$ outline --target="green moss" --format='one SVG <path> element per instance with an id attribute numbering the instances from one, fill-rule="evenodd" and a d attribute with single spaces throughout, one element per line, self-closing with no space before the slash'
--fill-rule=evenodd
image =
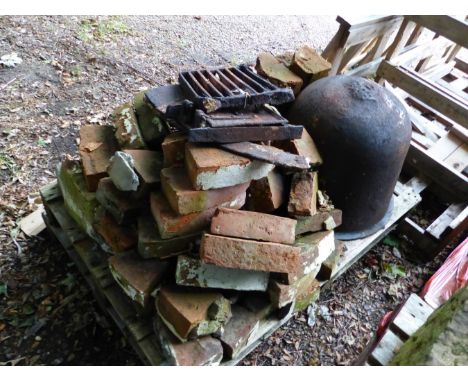
<path id="1" fill-rule="evenodd" d="M 434 344 L 443 336 L 455 313 L 463 309 L 463 305 L 468 299 L 468 285 L 461 289 L 431 315 L 428 320 L 409 340 L 405 342 L 391 362 L 390 365 L 426 365 L 430 360 L 431 352 L 434 348 Z M 467 339 L 459 338 L 453 339 L 452 355 L 464 355 L 465 360 L 468 356 Z"/>

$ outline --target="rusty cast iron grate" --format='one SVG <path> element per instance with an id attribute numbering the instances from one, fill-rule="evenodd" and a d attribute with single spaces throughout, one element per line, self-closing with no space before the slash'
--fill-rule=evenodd
<path id="1" fill-rule="evenodd" d="M 241 65 L 237 67 L 226 67 L 215 69 L 208 69 L 183 72 L 179 73 L 179 83 L 189 99 L 206 112 L 211 112 L 222 109 L 237 108 L 246 108 L 250 106 L 257 106 L 265 104 L 277 105 L 293 101 L 294 97 L 292 90 L 288 88 L 280 88 L 266 80 L 252 71 L 247 65 Z"/>

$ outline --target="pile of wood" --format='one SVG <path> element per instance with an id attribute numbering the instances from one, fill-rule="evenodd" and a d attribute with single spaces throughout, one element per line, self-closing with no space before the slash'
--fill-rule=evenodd
<path id="1" fill-rule="evenodd" d="M 137 305 L 141 316 L 153 321 L 154 329 L 167 362 L 180 365 L 200 365 L 215 364 L 238 357 L 251 343 L 263 321 L 271 317 L 280 318 L 305 308 L 319 297 L 320 280 L 329 279 L 343 250 L 335 240 L 333 229 L 341 223 L 341 211 L 335 209 L 324 191 L 318 188 L 318 169 L 322 161 L 312 139 L 302 126 L 292 126 L 269 104 L 251 104 L 253 96 L 247 97 L 244 107 L 223 107 L 223 97 L 195 98 L 180 85 L 169 85 L 136 95 L 131 102 L 118 107 L 113 114 L 113 125 L 85 125 L 80 129 L 79 159 L 68 158 L 58 166 L 57 178 L 66 211 L 85 234 L 107 253 L 110 272 L 127 297 Z M 205 72 L 199 75 L 220 83 L 222 73 Z M 272 94 L 276 87 L 263 79 L 252 77 Z M 231 72 L 245 79 L 248 88 L 247 79 L 233 68 Z M 210 83 L 204 82 L 205 90 L 209 92 Z"/>

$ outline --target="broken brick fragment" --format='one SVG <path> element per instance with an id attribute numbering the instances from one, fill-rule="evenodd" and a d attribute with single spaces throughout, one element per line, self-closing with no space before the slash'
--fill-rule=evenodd
<path id="1" fill-rule="evenodd" d="M 286 151 L 290 153 L 303 156 L 307 158 L 311 166 L 317 166 L 322 164 L 322 159 L 314 142 L 312 138 L 304 127 L 301 138 L 292 140 L 285 140 L 275 141 L 271 144 L 276 147 Z"/>
<path id="2" fill-rule="evenodd" d="M 342 211 L 338 209 L 333 209 L 329 211 L 319 211 L 315 214 L 311 216 L 303 217 L 297 217 L 296 234 L 297 235 L 303 234 L 309 232 L 316 232 L 324 230 L 332 230 L 341 225 L 342 219 Z"/>
<path id="3" fill-rule="evenodd" d="M 152 259 L 147 260 L 139 258 L 136 254 L 130 254 L 126 255 L 115 255 L 109 258 L 109 267 L 114 278 L 128 296 L 143 307 L 147 307 L 151 297 L 150 295 L 161 282 L 166 275 L 168 267 L 168 263 Z"/>
<path id="4" fill-rule="evenodd" d="M 286 65 L 271 54 L 266 52 L 264 53 L 260 53 L 257 59 L 255 68 L 258 73 L 266 78 L 274 84 L 281 87 L 291 87 L 295 95 L 299 94 L 303 85 L 303 80 L 297 75 L 289 69 Z"/>
<path id="5" fill-rule="evenodd" d="M 274 165 L 254 160 L 252 161 L 247 158 L 233 154 L 218 148 L 198 145 L 191 143 L 187 143 L 186 146 L 185 156 L 187 172 L 194 188 L 198 190 L 206 190 L 233 186 L 266 176 L 274 167 Z"/>
<path id="6" fill-rule="evenodd" d="M 232 200 L 242 193 L 245 193 L 250 183 L 245 183 L 229 187 L 209 190 L 194 190 L 184 168 L 175 166 L 174 167 L 166 168 L 161 171 L 161 180 L 162 190 L 173 210 L 182 215 L 186 215 L 194 212 L 198 212 L 215 207 Z"/>
<path id="7" fill-rule="evenodd" d="M 271 242 L 286 244 L 293 244 L 295 240 L 295 232 L 296 220 L 257 212 L 236 210 L 220 207 L 212 218 L 210 230 L 212 234 Z"/>
<path id="8" fill-rule="evenodd" d="M 229 301 L 217 292 L 189 289 L 172 286 L 164 286 L 158 292 L 156 298 L 156 308 L 159 316 L 174 335 L 183 342 L 220 331 L 231 316 L 231 309 Z"/>
<path id="9" fill-rule="evenodd" d="M 193 248 L 195 241 L 199 239 L 200 235 L 198 232 L 166 239 L 162 239 L 159 232 L 155 221 L 152 215 L 144 213 L 138 218 L 138 252 L 142 258 L 165 258 L 179 255 L 189 253 Z"/>
<path id="10" fill-rule="evenodd" d="M 318 179 L 316 172 L 306 172 L 302 173 L 297 173 L 293 174 L 288 205 L 288 214 L 291 216 L 307 216 L 314 215 L 317 211 L 317 201 Z"/>
<path id="11" fill-rule="evenodd" d="M 266 291 L 268 285 L 269 273 L 266 272 L 237 269 L 224 268 L 209 264 L 204 263 L 199 259 L 192 258 L 187 256 L 179 256 L 177 261 L 176 278 L 177 285 L 207 288 L 213 288 L 246 291 Z"/>
<path id="12" fill-rule="evenodd" d="M 115 127 L 115 137 L 121 150 L 126 149 L 145 149 L 147 148 L 140 130 L 135 112 L 131 103 L 125 103 L 113 111 L 113 119 Z"/>
<path id="13" fill-rule="evenodd" d="M 132 156 L 122 151 L 117 151 L 112 157 L 109 162 L 108 169 L 108 173 L 115 186 L 121 191 L 135 191 L 138 189 L 140 182 L 138 176 L 135 171 L 134 168 L 135 165 Z"/>
<path id="14" fill-rule="evenodd" d="M 185 235 L 193 233 L 200 232 L 204 229 L 209 226 L 212 217 L 215 213 L 217 207 L 210 208 L 202 211 L 184 215 L 178 215 L 173 211 L 162 193 L 152 193 L 150 197 L 151 209 L 153 215 L 157 223 L 161 238 L 166 239 L 173 237 Z M 241 208 L 245 202 L 245 192 L 242 192 L 232 200 L 231 200 L 222 204 L 222 206 L 228 206 L 231 208 Z"/>
<path id="15" fill-rule="evenodd" d="M 312 48 L 307 46 L 303 46 L 295 51 L 290 69 L 304 80 L 304 84 L 308 84 L 309 82 L 314 81 L 327 76 L 331 68 L 331 64 L 326 60 Z"/>
<path id="16" fill-rule="evenodd" d="M 161 350 L 165 358 L 170 365 L 179 366 L 214 366 L 219 365 L 223 357 L 223 348 L 220 341 L 210 336 L 205 336 L 185 342 L 181 342 L 172 334 L 157 316 L 154 320 L 154 329 L 159 341 Z"/>
<path id="17" fill-rule="evenodd" d="M 200 249 L 200 257 L 203 262 L 216 265 L 221 267 L 262 271 L 269 272 L 297 272 L 300 266 L 300 248 L 282 244 L 263 242 L 234 238 L 213 235 L 205 233 L 202 238 Z"/>
<path id="18" fill-rule="evenodd" d="M 83 172 L 86 182 L 87 190 L 91 192 L 96 191 L 99 180 L 107 175 L 107 168 L 109 160 L 117 149 L 117 144 L 114 137 L 112 127 L 105 125 L 85 125 L 80 128 L 80 138 L 79 151 L 83 168 Z"/>
<path id="19" fill-rule="evenodd" d="M 274 170 L 269 172 L 267 176 L 257 180 L 253 180 L 250 185 L 248 192 L 247 206 L 249 210 L 265 213 L 271 213 L 280 207 L 285 202 L 284 181 L 283 176 L 278 171 Z"/>

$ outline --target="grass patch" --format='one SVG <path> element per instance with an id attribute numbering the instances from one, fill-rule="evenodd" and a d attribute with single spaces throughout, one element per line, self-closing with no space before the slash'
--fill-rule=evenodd
<path id="1" fill-rule="evenodd" d="M 0 150 L 0 170 L 6 170 L 12 175 L 16 172 L 17 168 L 17 165 L 15 161 L 12 156 L 11 156 L 6 152 L 2 150 Z"/>
<path id="2" fill-rule="evenodd" d="M 114 37 L 115 35 L 128 34 L 130 31 L 129 27 L 117 16 L 111 16 L 105 19 L 97 18 L 88 18 L 81 21 L 80 27 L 78 32 L 78 36 L 81 40 L 85 42 L 93 40 L 102 41 L 110 39 Z"/>

